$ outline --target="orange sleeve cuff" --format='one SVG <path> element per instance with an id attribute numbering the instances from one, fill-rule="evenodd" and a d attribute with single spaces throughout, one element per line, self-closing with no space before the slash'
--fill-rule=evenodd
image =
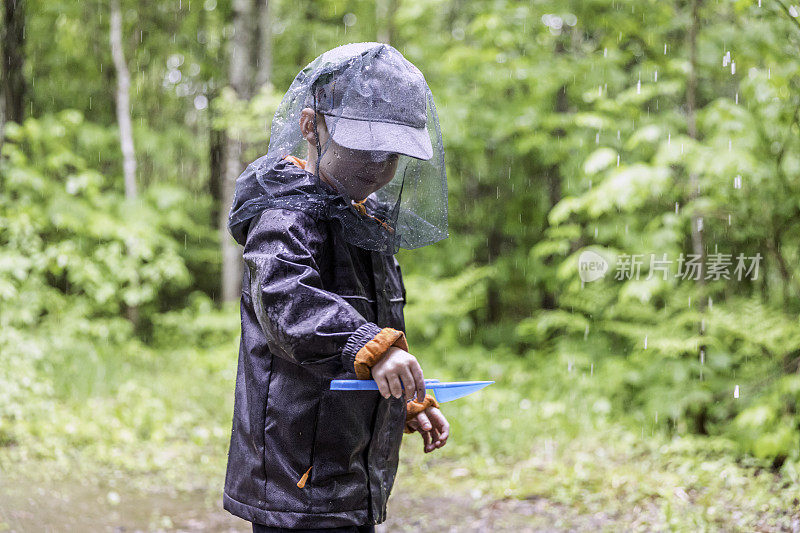
<path id="1" fill-rule="evenodd" d="M 422 412 L 429 407 L 434 407 L 439 408 L 439 405 L 435 398 L 429 393 L 427 393 L 424 399 L 421 403 L 414 400 L 411 400 L 406 403 L 407 409 L 406 421 L 404 429 L 404 433 L 412 433 L 417 430 L 410 427 L 408 423 L 416 417 L 421 412 Z"/>
<path id="2" fill-rule="evenodd" d="M 354 369 L 358 379 L 371 379 L 371 367 L 375 365 L 383 356 L 389 347 L 396 346 L 408 352 L 408 346 L 404 332 L 391 328 L 383 328 L 375 337 L 366 343 L 356 354 L 354 364 Z"/>

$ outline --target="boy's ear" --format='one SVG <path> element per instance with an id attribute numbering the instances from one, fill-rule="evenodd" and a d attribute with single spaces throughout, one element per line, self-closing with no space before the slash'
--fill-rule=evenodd
<path id="1" fill-rule="evenodd" d="M 312 144 L 316 143 L 316 137 L 314 129 L 314 111 L 310 108 L 304 108 L 301 112 L 299 121 L 302 137 Z M 319 128 L 319 122 L 316 127 Z"/>

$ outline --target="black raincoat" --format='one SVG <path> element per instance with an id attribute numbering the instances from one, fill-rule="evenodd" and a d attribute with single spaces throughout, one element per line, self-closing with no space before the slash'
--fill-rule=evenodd
<path id="1" fill-rule="evenodd" d="M 223 498 L 224 509 L 248 521 L 284 528 L 318 528 L 381 523 L 385 520 L 387 501 L 395 479 L 407 408 L 404 398 L 384 398 L 376 391 L 330 391 L 330 379 L 356 379 L 353 362 L 357 352 L 384 327 L 405 331 L 403 312 L 405 293 L 400 267 L 394 255 L 364 250 L 345 242 L 330 222 L 298 209 L 269 208 L 233 234 L 243 247 L 244 269 L 241 303 L 241 335 L 232 430 Z M 251 163 L 244 173 L 268 173 L 269 183 L 284 183 L 288 194 L 313 185 L 315 177 L 290 160 L 281 160 L 272 168 L 266 168 L 264 156 Z M 280 185 L 274 185 L 270 195 L 281 197 Z M 307 471 L 306 484 L 298 483 Z"/>

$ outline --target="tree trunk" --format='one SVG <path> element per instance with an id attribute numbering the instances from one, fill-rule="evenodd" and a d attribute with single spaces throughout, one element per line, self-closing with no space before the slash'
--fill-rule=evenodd
<path id="1" fill-rule="evenodd" d="M 220 188 L 222 205 L 220 207 L 218 219 L 218 229 L 220 233 L 222 264 L 222 302 L 236 301 L 240 296 L 243 268 L 241 252 L 229 233 L 227 226 L 228 215 L 235 191 L 235 181 L 242 171 L 242 139 L 226 134 L 222 183 Z M 251 32 L 252 0 L 233 0 L 233 18 L 234 34 L 231 44 L 229 68 L 229 83 L 240 99 L 247 99 L 250 95 L 250 86 L 248 74 L 251 55 Z"/>
<path id="2" fill-rule="evenodd" d="M 224 203 L 221 190 L 221 187 L 225 173 L 223 167 L 225 163 L 224 157 L 226 137 L 223 131 L 214 128 L 213 123 L 209 130 L 209 173 L 208 190 L 213 200 L 211 208 L 211 219 L 212 227 L 217 227 L 219 223 L 219 217 Z M 209 100 L 212 101 L 216 95 L 210 95 Z"/>
<path id="3" fill-rule="evenodd" d="M 697 35 L 699 27 L 699 17 L 698 12 L 700 0 L 692 0 L 692 20 L 689 32 L 690 55 L 689 76 L 687 84 L 687 132 L 690 138 L 697 139 L 696 122 L 695 117 L 697 78 Z M 691 231 L 693 254 L 699 257 L 699 274 L 698 285 L 700 289 L 698 293 L 697 303 L 700 314 L 700 324 L 698 324 L 698 332 L 701 337 L 704 335 L 703 318 L 706 305 L 703 289 L 705 285 L 703 263 L 704 265 L 704 247 L 701 223 L 703 214 L 695 211 L 691 214 Z M 695 200 L 699 194 L 699 182 L 697 173 L 691 172 L 689 178 L 689 202 Z M 703 411 L 701 419 L 695 419 L 702 434 L 706 434 L 705 427 L 705 411 Z M 701 342 L 698 348 L 698 358 L 703 361 L 706 348 L 705 342 Z"/>
<path id="4" fill-rule="evenodd" d="M 136 163 L 130 109 L 130 98 L 129 94 L 130 76 L 125 60 L 122 42 L 121 17 L 119 0 L 111 0 L 110 35 L 110 43 L 117 77 L 116 100 L 116 113 L 119 129 L 119 135 L 123 160 L 125 191 L 126 198 L 131 199 L 137 197 L 136 174 Z"/>
<path id="5" fill-rule="evenodd" d="M 687 133 L 690 138 L 697 139 L 695 110 L 696 104 L 697 72 L 697 54 L 696 45 L 699 22 L 698 11 L 700 0 L 692 0 L 692 22 L 689 33 L 690 55 L 690 61 L 689 78 L 687 84 Z M 701 257 L 700 268 L 699 285 L 704 286 L 703 258 L 704 250 L 701 222 L 702 214 L 695 211 L 691 217 L 691 230 L 693 253 Z M 691 172 L 689 178 L 689 196 L 690 202 L 696 199 L 699 193 L 699 185 L 697 173 Z M 698 303 L 701 310 L 705 304 L 702 300 Z"/>
<path id="6" fill-rule="evenodd" d="M 391 44 L 395 41 L 395 31 L 394 16 L 399 6 L 399 0 L 377 0 L 375 5 L 376 13 L 376 24 L 377 28 L 376 35 L 376 41 Z"/>
<path id="7" fill-rule="evenodd" d="M 23 74 L 24 64 L 25 12 L 25 0 L 5 0 L 4 5 L 4 18 L 2 28 L 2 68 L 3 90 L 3 111 L 0 123 L 0 147 L 2 143 L 2 134 L 5 121 L 20 123 L 24 120 L 24 109 L 26 93 L 26 86 Z"/>
<path id="8" fill-rule="evenodd" d="M 256 74 L 254 82 L 253 93 L 257 92 L 259 88 L 271 81 L 272 65 L 272 40 L 270 6 L 270 0 L 254 0 L 255 17 L 257 21 L 253 59 L 254 67 Z"/>
<path id="9" fill-rule="evenodd" d="M 130 98 L 129 93 L 130 77 L 124 55 L 122 40 L 122 26 L 119 0 L 111 0 L 110 27 L 109 38 L 116 74 L 117 83 L 116 92 L 116 113 L 119 130 L 120 143 L 123 156 L 124 182 L 126 199 L 131 200 L 137 198 L 136 173 L 136 163 L 130 112 Z M 136 326 L 139 322 L 139 311 L 136 305 L 126 307 L 126 316 Z M 134 278 L 132 284 L 138 283 Z"/>

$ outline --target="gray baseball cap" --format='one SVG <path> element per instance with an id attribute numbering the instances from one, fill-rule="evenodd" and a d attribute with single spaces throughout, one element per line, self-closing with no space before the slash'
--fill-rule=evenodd
<path id="1" fill-rule="evenodd" d="M 389 45 L 377 44 L 372 59 L 367 62 L 348 62 L 339 70 L 331 74 L 317 89 L 317 111 L 325 117 L 325 122 L 333 140 L 340 145 L 354 150 L 381 151 L 404 154 L 417 159 L 428 160 L 434 155 L 430 134 L 427 128 L 427 84 L 420 70 L 403 57 L 401 53 Z"/>

